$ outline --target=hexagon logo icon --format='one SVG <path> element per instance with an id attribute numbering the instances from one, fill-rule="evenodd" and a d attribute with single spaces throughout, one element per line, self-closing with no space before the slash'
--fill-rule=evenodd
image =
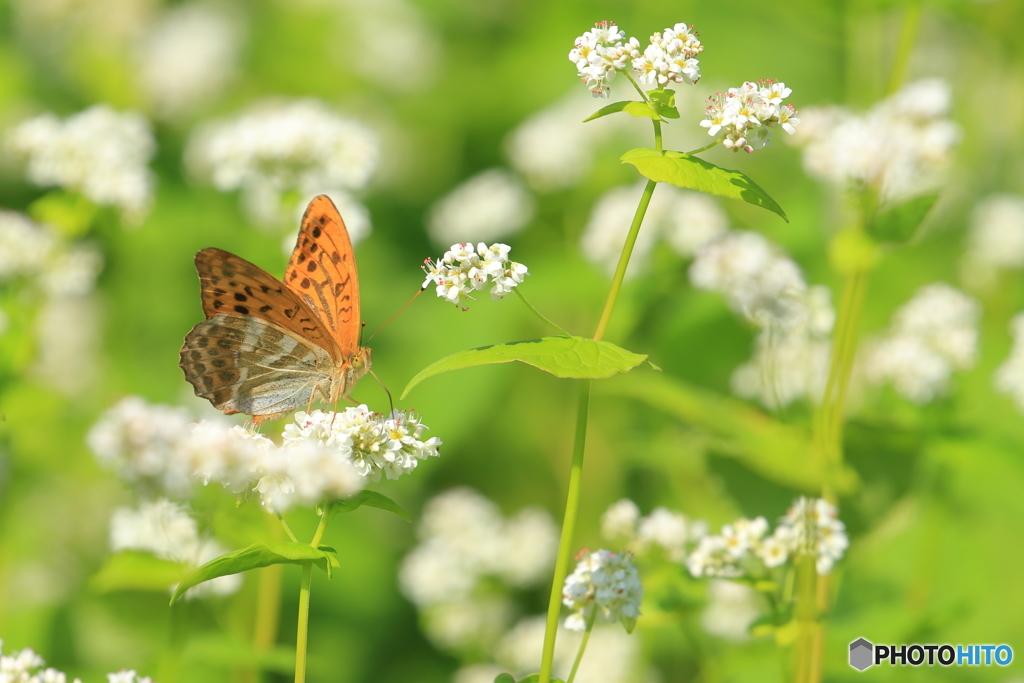
<path id="1" fill-rule="evenodd" d="M 873 644 L 862 637 L 850 643 L 849 650 L 849 665 L 861 672 L 873 665 Z"/>

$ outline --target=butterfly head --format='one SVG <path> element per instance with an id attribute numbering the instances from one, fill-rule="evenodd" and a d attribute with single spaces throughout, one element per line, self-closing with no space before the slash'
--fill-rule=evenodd
<path id="1" fill-rule="evenodd" d="M 333 400 L 342 397 L 347 397 L 358 381 L 371 369 L 371 349 L 367 347 L 358 347 L 354 353 L 338 366 L 338 371 L 334 376 L 330 394 Z"/>

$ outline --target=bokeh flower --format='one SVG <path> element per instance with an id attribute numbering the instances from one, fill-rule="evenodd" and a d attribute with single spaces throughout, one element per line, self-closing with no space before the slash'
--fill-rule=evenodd
<path id="1" fill-rule="evenodd" d="M 574 571 L 566 578 L 562 593 L 562 602 L 574 612 L 565 621 L 565 627 L 570 630 L 583 631 L 592 620 L 608 623 L 621 622 L 628 632 L 632 632 L 640 615 L 640 604 L 643 594 L 643 588 L 631 555 L 627 553 L 616 553 L 602 549 L 593 552 L 583 551 Z"/>

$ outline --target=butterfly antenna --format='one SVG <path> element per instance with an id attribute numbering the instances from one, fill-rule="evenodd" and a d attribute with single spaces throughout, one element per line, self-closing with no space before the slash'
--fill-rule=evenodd
<path id="1" fill-rule="evenodd" d="M 389 415 L 393 415 L 395 411 L 392 394 L 391 393 L 386 386 L 372 370 L 369 370 L 369 374 L 377 381 L 387 394 L 389 399 L 390 409 Z"/>
<path id="2" fill-rule="evenodd" d="M 424 290 L 424 288 L 420 288 L 401 308 L 401 309 L 392 316 L 371 335 L 369 339 L 366 339 L 367 343 L 371 340 L 382 330 L 403 312 Z"/>

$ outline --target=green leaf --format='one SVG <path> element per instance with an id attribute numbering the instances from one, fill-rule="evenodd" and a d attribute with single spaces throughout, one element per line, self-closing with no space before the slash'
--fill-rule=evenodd
<path id="1" fill-rule="evenodd" d="M 391 512 L 408 522 L 412 521 L 409 515 L 394 501 L 388 497 L 375 491 L 364 490 L 349 498 L 335 502 L 331 509 L 331 516 L 341 513 L 351 512 L 364 505 Z"/>
<path id="2" fill-rule="evenodd" d="M 675 104 L 675 91 L 670 89 L 663 90 L 655 90 L 648 93 L 653 102 L 653 108 L 664 118 L 678 119 L 680 116 Z"/>
<path id="3" fill-rule="evenodd" d="M 643 117 L 660 120 L 659 114 L 646 103 L 637 101 L 623 101 L 608 105 L 599 110 L 583 121 L 586 122 L 600 118 L 614 113 L 625 112 L 634 117 Z"/>
<path id="4" fill-rule="evenodd" d="M 909 241 L 916 233 L 921 224 L 938 199 L 938 194 L 931 194 L 915 198 L 877 214 L 867 223 L 866 230 L 873 238 L 880 242 L 895 244 L 903 244 Z"/>
<path id="5" fill-rule="evenodd" d="M 494 683 L 516 683 L 514 677 L 510 674 L 506 673 L 502 673 L 495 678 Z"/>
<path id="6" fill-rule="evenodd" d="M 495 679 L 495 683 L 516 683 L 513 677 L 508 674 L 501 674 Z M 539 679 L 539 672 L 528 676 L 519 680 L 518 683 L 538 683 Z M 551 678 L 551 683 L 564 683 L 561 679 Z"/>
<path id="7" fill-rule="evenodd" d="M 280 542 L 264 543 L 260 542 L 240 550 L 233 551 L 204 564 L 182 579 L 171 598 L 171 605 L 188 589 L 203 582 L 222 576 L 239 573 L 276 564 L 295 564 L 300 565 L 311 562 L 331 576 L 332 569 L 341 566 L 334 548 L 323 546 L 315 548 L 308 545 L 294 542 Z"/>
<path id="8" fill-rule="evenodd" d="M 76 193 L 70 193 L 58 190 L 54 190 L 35 200 L 28 208 L 28 213 L 35 221 L 47 224 L 53 227 L 65 237 L 73 238 L 85 234 L 89 229 L 97 213 L 97 207 L 85 197 Z"/>
<path id="9" fill-rule="evenodd" d="M 97 573 L 90 578 L 89 585 L 92 590 L 99 593 L 136 590 L 145 591 L 165 591 L 179 581 L 188 573 L 189 567 L 183 564 L 161 559 L 147 552 L 129 550 L 116 553 L 108 557 Z"/>
<path id="10" fill-rule="evenodd" d="M 518 361 L 523 362 L 562 378 L 603 379 L 631 370 L 647 359 L 646 355 L 633 353 L 608 342 L 591 340 L 580 337 L 546 337 L 539 339 L 505 343 L 458 352 L 433 363 L 422 370 L 409 381 L 401 396 L 403 400 L 417 384 L 430 377 L 448 371 L 482 365 Z"/>
<path id="11" fill-rule="evenodd" d="M 621 158 L 622 162 L 634 165 L 642 175 L 657 182 L 666 182 L 679 187 L 687 188 L 714 195 L 740 200 L 774 212 L 788 222 L 788 218 L 779 204 L 751 179 L 741 172 L 722 168 L 694 156 L 670 151 L 662 154 L 653 149 L 640 148 L 627 151 Z"/>

